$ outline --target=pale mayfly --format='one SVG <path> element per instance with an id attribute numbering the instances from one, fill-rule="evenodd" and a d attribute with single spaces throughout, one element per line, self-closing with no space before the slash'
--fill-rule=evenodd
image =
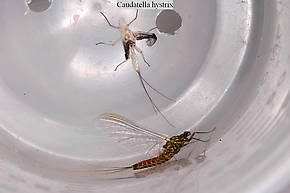
<path id="1" fill-rule="evenodd" d="M 174 127 L 163 114 L 154 102 L 152 98 L 146 88 L 145 84 L 160 95 L 167 99 L 171 101 L 175 101 L 174 100 L 168 97 L 153 87 L 145 80 L 141 74 L 137 55 L 136 54 L 136 50 L 142 57 L 144 62 L 150 67 L 150 65 L 147 61 L 144 55 L 142 50 L 136 45 L 137 40 L 141 40 L 146 39 L 146 42 L 147 46 L 153 46 L 157 40 L 157 36 L 153 33 L 149 32 L 151 31 L 155 29 L 156 28 L 153 28 L 147 32 L 135 31 L 130 30 L 129 27 L 137 18 L 138 16 L 138 11 L 137 9 L 135 18 L 130 22 L 127 24 L 124 19 L 125 18 L 120 19 L 119 24 L 119 26 L 116 26 L 112 25 L 104 13 L 100 12 L 103 16 L 107 22 L 110 27 L 120 30 L 121 34 L 121 37 L 115 41 L 110 43 L 106 42 L 99 42 L 95 45 L 106 45 L 115 46 L 120 40 L 122 41 L 125 54 L 125 60 L 116 66 L 115 71 L 123 64 L 129 60 L 131 58 L 134 69 L 137 73 L 142 86 L 155 112 L 160 114 L 170 125 Z"/>
<path id="2" fill-rule="evenodd" d="M 196 137 L 195 138 L 196 134 L 208 134 L 213 132 L 215 128 L 209 131 L 196 131 L 192 132 L 188 131 L 184 131 L 182 134 L 170 137 L 166 135 L 162 134 L 143 128 L 139 126 L 135 123 L 117 114 L 108 113 L 100 115 L 96 122 L 96 123 L 100 128 L 104 129 L 112 135 L 118 142 L 130 144 L 131 149 L 134 144 L 138 148 L 144 145 L 150 147 L 148 151 L 155 152 L 155 157 L 153 153 L 152 158 L 141 161 L 129 166 L 121 167 L 103 171 L 120 171 L 130 169 L 134 170 L 138 170 L 153 167 L 167 162 L 180 152 L 181 149 L 190 144 L 194 143 L 198 141 L 203 142 L 207 142 L 211 139 L 205 140 Z"/>

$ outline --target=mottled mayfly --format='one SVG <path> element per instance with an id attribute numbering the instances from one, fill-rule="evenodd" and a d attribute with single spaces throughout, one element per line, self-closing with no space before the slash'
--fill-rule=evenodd
<path id="1" fill-rule="evenodd" d="M 156 143 L 148 150 L 151 151 L 155 146 L 163 144 L 161 148 L 157 147 L 158 151 L 157 155 L 152 158 L 141 161 L 134 164 L 130 166 L 117 168 L 109 170 L 107 171 L 119 171 L 128 169 L 137 170 L 153 167 L 164 163 L 170 160 L 179 153 L 181 149 L 190 144 L 194 143 L 198 141 L 203 142 L 207 142 L 210 140 L 203 140 L 194 136 L 197 134 L 207 134 L 213 132 L 215 128 L 210 131 L 196 131 L 194 132 L 186 131 L 179 135 L 169 137 L 166 135 L 162 134 L 143 128 L 139 126 L 135 123 L 117 114 L 107 113 L 102 115 L 97 119 L 97 123 L 104 129 L 109 130 L 119 142 L 126 143 L 134 141 L 136 145 L 143 145 L 138 143 L 138 138 L 140 141 L 141 137 L 151 143 L 149 144 Z M 130 146 L 134 145 L 131 143 Z"/>
<path id="2" fill-rule="evenodd" d="M 115 71 L 123 64 L 129 60 L 130 59 L 131 59 L 134 69 L 137 73 L 142 86 L 155 112 L 160 114 L 170 125 L 174 127 L 162 113 L 154 102 L 152 98 L 147 90 L 145 85 L 149 86 L 149 87 L 160 95 L 169 100 L 174 101 L 174 100 L 168 97 L 153 87 L 145 80 L 141 74 L 138 59 L 136 52 L 138 52 L 142 57 L 144 62 L 150 67 L 150 65 L 147 61 L 144 55 L 142 50 L 138 47 L 137 48 L 136 42 L 139 40 L 146 40 L 146 44 L 151 47 L 155 44 L 157 40 L 157 36 L 155 34 L 150 32 L 151 31 L 156 28 L 151 29 L 147 32 L 135 31 L 130 30 L 129 27 L 137 18 L 138 16 L 138 11 L 137 9 L 135 18 L 130 22 L 127 24 L 124 19 L 125 18 L 120 19 L 119 24 L 119 26 L 116 26 L 112 25 L 104 13 L 100 12 L 103 16 L 109 25 L 111 27 L 120 30 L 121 34 L 121 37 L 115 41 L 111 43 L 105 42 L 99 42 L 95 45 L 107 45 L 114 46 L 121 40 L 122 42 L 125 54 L 125 60 L 123 61 L 115 67 Z"/>

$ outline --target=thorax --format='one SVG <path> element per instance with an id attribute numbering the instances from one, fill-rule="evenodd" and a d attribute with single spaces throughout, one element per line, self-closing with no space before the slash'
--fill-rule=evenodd
<path id="1" fill-rule="evenodd" d="M 132 31 L 129 29 L 125 30 L 127 29 L 123 29 L 122 31 L 121 29 L 122 35 L 122 41 L 127 42 L 127 41 L 131 41 L 135 43 L 136 43 L 136 41 L 137 33 Z"/>
<path id="2" fill-rule="evenodd" d="M 175 140 L 170 139 L 170 140 L 166 142 L 166 143 L 163 147 L 164 152 L 171 152 L 178 153 L 183 146 L 184 146 L 184 142 L 179 141 L 174 139 Z"/>

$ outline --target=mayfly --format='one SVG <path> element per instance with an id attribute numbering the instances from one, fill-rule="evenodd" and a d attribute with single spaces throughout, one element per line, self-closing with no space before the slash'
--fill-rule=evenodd
<path id="1" fill-rule="evenodd" d="M 130 22 L 127 24 L 123 18 L 119 20 L 119 26 L 116 26 L 112 25 L 104 13 L 100 12 L 107 22 L 110 27 L 120 30 L 121 33 L 121 37 L 115 41 L 111 43 L 105 42 L 99 42 L 95 45 L 107 45 L 114 46 L 121 40 L 122 42 L 125 54 L 125 60 L 123 61 L 115 67 L 115 71 L 123 64 L 126 62 L 131 58 L 134 69 L 137 73 L 142 86 L 155 112 L 160 114 L 170 125 L 174 127 L 161 112 L 153 100 L 146 88 L 145 84 L 160 95 L 169 100 L 174 101 L 174 100 L 168 97 L 153 87 L 145 80 L 141 74 L 138 59 L 136 53 L 137 51 L 142 57 L 144 62 L 150 67 L 150 65 L 147 61 L 144 55 L 142 50 L 136 45 L 137 40 L 146 40 L 147 47 L 148 46 L 153 46 L 157 40 L 157 36 L 153 33 L 149 32 L 156 28 L 157 27 L 153 28 L 147 32 L 135 31 L 130 30 L 129 27 L 137 18 L 138 16 L 138 11 L 137 9 L 135 18 Z"/>
<path id="2" fill-rule="evenodd" d="M 105 122 L 106 129 L 113 129 L 113 132 L 111 134 L 117 135 L 118 142 L 128 142 L 133 140 L 136 144 L 134 145 L 144 145 L 136 142 L 142 138 L 145 139 L 151 147 L 152 143 L 156 143 L 150 148 L 150 152 L 153 148 L 153 147 L 158 145 L 163 144 L 162 148 L 158 148 L 157 156 L 153 156 L 153 158 L 147 159 L 126 167 L 116 168 L 109 170 L 104 171 L 120 171 L 128 169 L 137 170 L 153 167 L 167 162 L 173 158 L 179 153 L 182 148 L 197 141 L 206 142 L 210 140 L 203 140 L 194 136 L 197 134 L 207 134 L 213 132 L 215 128 L 210 131 L 196 131 L 194 132 L 186 131 L 179 135 L 169 137 L 165 135 L 143 128 L 139 126 L 135 123 L 117 114 L 107 113 L 100 116 L 97 123 L 101 123 L 103 128 Z"/>

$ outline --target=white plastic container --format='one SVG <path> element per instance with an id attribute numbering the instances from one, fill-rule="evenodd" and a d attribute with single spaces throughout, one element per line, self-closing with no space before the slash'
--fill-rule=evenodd
<path id="1" fill-rule="evenodd" d="M 111 7 L 116 1 L 86 0 L 79 1 L 60 0 L 49 3 L 43 0 L 31 6 L 32 12 L 27 11 L 28 7 L 26 1 L 12 0 L 2 0 L 0 7 L 0 127 L 0 192 L 7 193 L 49 193 L 137 192 L 142 193 L 172 192 L 227 193 L 272 193 L 289 192 L 287 185 L 290 181 L 290 108 L 289 104 L 290 28 L 289 17 L 290 2 L 286 0 L 241 0 L 237 1 L 221 0 L 180 0 L 175 2 L 175 9 L 182 18 L 182 26 L 174 36 L 157 32 L 158 41 L 151 49 L 143 42 L 138 42 L 151 65 L 150 69 L 142 65 L 143 76 L 153 85 L 164 93 L 177 99 L 174 104 L 152 93 L 154 99 L 165 115 L 177 128 L 172 128 L 159 116 L 155 115 L 129 62 L 115 72 L 114 67 L 124 59 L 122 44 L 111 47 L 94 46 L 99 41 L 108 41 L 118 39 L 119 31 L 110 28 L 98 11 L 102 10 L 115 25 L 122 16 L 128 21 L 134 17 L 135 10 L 122 10 Z M 95 171 L 103 166 L 127 166 L 140 160 L 145 155 L 139 152 L 132 152 L 102 135 L 93 125 L 94 117 L 105 112 L 112 112 L 121 114 L 152 130 L 174 136 L 185 130 L 199 130 L 206 131 L 216 127 L 206 153 L 206 157 L 203 161 L 195 158 L 201 150 L 194 145 L 189 147 L 194 153 L 185 159 L 185 152 L 180 153 L 181 161 L 173 161 L 164 166 L 151 170 L 133 173 L 130 178 L 117 174 L 101 174 Z M 132 25 L 132 29 L 145 31 L 153 27 L 160 10 L 141 11 L 137 21 Z"/>

